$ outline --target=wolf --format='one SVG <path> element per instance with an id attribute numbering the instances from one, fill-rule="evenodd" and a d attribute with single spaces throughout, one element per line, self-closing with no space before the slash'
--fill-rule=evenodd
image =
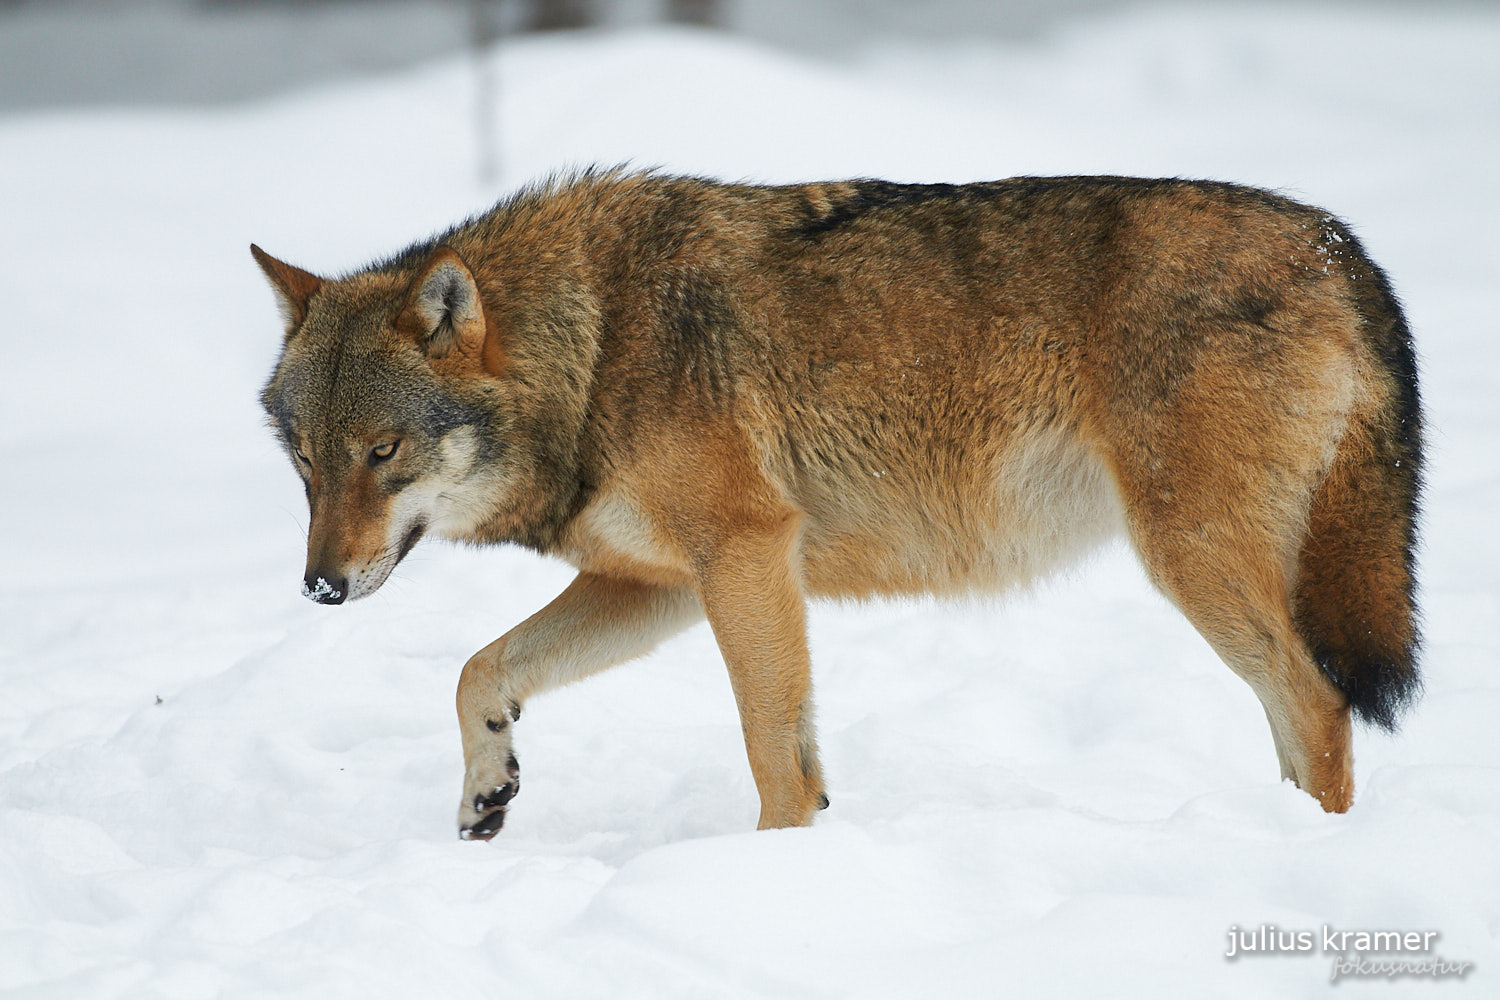
<path id="1" fill-rule="evenodd" d="M 1422 467 L 1422 420 L 1412 335 L 1389 280 L 1340 219 L 1265 190 L 1206 180 L 1036 176 L 961 185 L 853 181 L 764 186 L 594 168 L 529 186 L 482 214 L 350 275 L 327 279 L 251 248 L 281 307 L 286 339 L 262 402 L 306 489 L 310 512 L 304 593 L 324 605 L 368 596 L 426 533 L 478 545 L 514 543 L 570 562 L 579 575 L 554 601 L 468 659 L 455 696 L 465 765 L 458 821 L 461 837 L 487 840 L 500 829 L 520 782 L 512 731 L 528 698 L 635 657 L 706 617 L 727 666 L 760 803 L 759 828 L 804 826 L 828 803 L 816 743 L 805 612 L 808 600 L 995 593 L 1038 579 L 1123 533 L 1152 581 L 1261 700 L 1282 774 L 1335 813 L 1352 803 L 1351 715 L 1389 730 L 1419 689 L 1415 554 Z"/>

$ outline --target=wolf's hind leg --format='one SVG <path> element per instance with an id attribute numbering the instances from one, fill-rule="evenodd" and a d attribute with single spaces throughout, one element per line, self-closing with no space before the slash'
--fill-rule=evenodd
<path id="1" fill-rule="evenodd" d="M 1353 796 L 1351 729 L 1348 701 L 1313 660 L 1292 621 L 1285 577 L 1273 545 L 1241 523 L 1232 525 L 1202 521 L 1192 533 L 1132 526 L 1136 546 L 1157 586 L 1172 600 L 1232 670 L 1249 684 L 1262 703 L 1271 729 L 1283 778 L 1290 778 L 1331 813 L 1347 811 Z"/>
<path id="2" fill-rule="evenodd" d="M 521 704 L 533 694 L 570 683 L 649 652 L 661 642 L 702 619 L 703 611 L 691 588 L 668 588 L 582 572 L 558 598 L 469 659 L 461 674 L 456 698 L 465 762 L 465 777 L 458 819 L 463 839 L 490 839 L 502 826 L 509 803 L 519 789 L 519 771 L 512 747 L 512 722 L 519 718 Z"/>
<path id="3" fill-rule="evenodd" d="M 1266 716 L 1272 735 L 1282 780 L 1290 780 L 1296 783 L 1297 777 L 1289 755 L 1277 727 L 1268 710 L 1266 710 Z"/>
<path id="4" fill-rule="evenodd" d="M 1276 744 L 1280 769 L 1329 811 L 1343 812 L 1353 800 L 1350 701 L 1316 662 L 1293 616 L 1292 595 L 1316 490 L 1327 474 L 1361 398 L 1362 361 L 1352 345 L 1356 331 L 1338 307 L 1293 298 L 1259 323 L 1224 323 L 1217 318 L 1184 337 L 1161 335 L 1181 352 L 1176 358 L 1140 359 L 1147 369 L 1169 373 L 1153 393 L 1119 391 L 1104 438 L 1133 543 L 1154 583 L 1185 615 L 1231 669 L 1250 685 L 1264 707 Z"/>

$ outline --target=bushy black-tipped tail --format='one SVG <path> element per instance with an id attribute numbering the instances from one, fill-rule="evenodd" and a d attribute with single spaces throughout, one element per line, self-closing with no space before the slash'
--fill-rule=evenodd
<path id="1" fill-rule="evenodd" d="M 1340 227 L 1352 252 L 1348 267 L 1367 342 L 1380 369 L 1374 393 L 1380 404 L 1351 423 L 1329 473 L 1313 497 L 1308 533 L 1302 548 L 1294 597 L 1295 619 L 1312 655 L 1347 698 L 1359 719 L 1391 731 L 1419 691 L 1420 620 L 1415 598 L 1415 553 L 1423 468 L 1422 421 L 1415 355 L 1406 319 L 1384 273 L 1370 261 L 1354 236 Z"/>

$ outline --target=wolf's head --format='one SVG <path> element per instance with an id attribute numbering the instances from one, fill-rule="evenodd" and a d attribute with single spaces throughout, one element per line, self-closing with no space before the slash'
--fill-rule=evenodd
<path id="1" fill-rule="evenodd" d="M 276 259 L 253 245 L 252 252 L 274 288 L 287 330 L 283 353 L 262 395 L 262 403 L 303 481 L 311 512 L 303 593 L 319 603 L 336 604 L 375 592 L 426 531 L 470 541 L 528 540 L 525 519 L 564 503 L 557 494 L 576 449 L 577 427 L 558 429 L 555 413 L 572 409 L 565 400 L 545 400 L 550 379 L 517 379 L 501 333 L 470 269 L 456 251 L 443 245 L 425 250 L 414 265 L 409 259 L 336 280 L 326 280 Z"/>

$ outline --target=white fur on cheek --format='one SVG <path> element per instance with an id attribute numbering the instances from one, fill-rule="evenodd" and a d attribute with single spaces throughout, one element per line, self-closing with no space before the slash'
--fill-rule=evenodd
<path id="1" fill-rule="evenodd" d="M 495 487 L 493 474 L 478 474 L 479 439 L 473 427 L 463 426 L 452 430 L 437 443 L 436 450 L 439 461 L 436 469 L 404 489 L 393 500 L 388 531 L 388 543 L 396 552 L 412 527 L 419 522 L 426 525 L 428 531 L 448 538 L 463 538 L 477 528 L 493 511 Z"/>
<path id="2" fill-rule="evenodd" d="M 495 470 L 479 468 L 479 442 L 477 434 L 472 427 L 460 427 L 446 435 L 439 444 L 441 463 L 439 474 L 433 477 L 433 496 L 426 515 L 431 530 L 445 537 L 460 539 L 468 536 L 494 513 L 497 484 Z"/>
<path id="3" fill-rule="evenodd" d="M 402 547 L 413 529 L 418 525 L 442 535 L 465 531 L 482 520 L 483 512 L 473 500 L 465 501 L 463 488 L 476 462 L 479 443 L 472 427 L 460 427 L 446 435 L 437 445 L 439 461 L 437 469 L 402 490 L 392 499 L 383 548 L 365 563 L 349 568 L 349 600 L 357 600 L 374 592 L 384 583 L 399 561 Z"/>

